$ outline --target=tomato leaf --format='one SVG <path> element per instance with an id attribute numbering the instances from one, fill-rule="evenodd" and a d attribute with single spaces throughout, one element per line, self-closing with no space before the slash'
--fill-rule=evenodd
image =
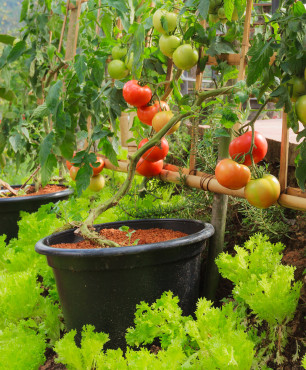
<path id="1" fill-rule="evenodd" d="M 15 61 L 23 54 L 26 49 L 26 43 L 24 40 L 20 40 L 22 41 L 17 42 L 10 52 L 7 58 L 7 63 L 11 63 Z"/>
<path id="2" fill-rule="evenodd" d="M 269 66 L 270 58 L 273 54 L 273 49 L 271 46 L 272 40 L 268 41 L 264 40 L 263 36 L 259 32 L 254 38 L 254 42 L 248 53 L 248 55 L 252 57 L 249 62 L 248 65 L 249 70 L 247 78 L 247 82 L 248 86 L 254 84 L 260 76 L 263 70 L 268 66 Z"/>
<path id="3" fill-rule="evenodd" d="M 44 165 L 42 165 L 41 172 L 41 180 L 43 188 L 46 184 L 47 184 L 51 177 L 54 169 L 57 167 L 57 160 L 54 154 L 50 153 L 52 154 L 49 154 L 44 163 Z"/>
<path id="4" fill-rule="evenodd" d="M 8 90 L 4 88 L 0 88 L 0 98 L 10 101 L 12 101 L 16 99 L 16 97 L 13 91 L 12 90 Z"/>
<path id="5" fill-rule="evenodd" d="M 22 5 L 20 17 L 20 22 L 21 22 L 25 20 L 27 16 L 29 4 L 29 0 L 23 0 Z"/>
<path id="6" fill-rule="evenodd" d="M 37 107 L 34 111 L 32 115 L 33 118 L 41 118 L 49 115 L 50 113 L 49 108 L 48 108 L 46 103 L 44 103 L 42 104 L 37 106 Z"/>
<path id="7" fill-rule="evenodd" d="M 86 164 L 82 167 L 81 167 L 77 173 L 76 180 L 76 184 L 77 192 L 78 196 L 80 196 L 82 192 L 82 191 L 87 189 L 90 183 L 90 178 L 92 175 L 93 171 L 89 164 Z"/>
<path id="8" fill-rule="evenodd" d="M 232 16 L 234 8 L 234 1 L 232 0 L 224 0 L 224 8 L 225 14 L 228 20 L 231 21 Z"/>
<path id="9" fill-rule="evenodd" d="M 198 9 L 199 13 L 204 20 L 207 18 L 209 7 L 210 1 L 208 0 L 199 0 Z"/>
<path id="10" fill-rule="evenodd" d="M 55 83 L 55 84 L 51 86 L 48 92 L 48 94 L 46 98 L 46 104 L 52 114 L 56 113 L 56 109 L 59 101 L 59 99 L 63 84 L 61 80 L 60 80 Z"/>
<path id="11" fill-rule="evenodd" d="M 55 132 L 50 132 L 45 138 L 41 144 L 40 149 L 39 158 L 40 156 L 40 162 L 43 167 L 44 165 L 47 160 L 50 153 L 55 140 L 54 133 Z"/>
<path id="12" fill-rule="evenodd" d="M 13 43 L 16 38 L 16 37 L 10 35 L 4 34 L 0 34 L 0 42 L 5 44 L 8 45 L 13 45 Z"/>
<path id="13" fill-rule="evenodd" d="M 85 71 L 86 73 L 87 69 L 86 59 L 84 55 L 77 55 L 76 57 L 76 61 L 74 65 L 77 76 L 80 83 L 83 83 L 84 79 Z"/>

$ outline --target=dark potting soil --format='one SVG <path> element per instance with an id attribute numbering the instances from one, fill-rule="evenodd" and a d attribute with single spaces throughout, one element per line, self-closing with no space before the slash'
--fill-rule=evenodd
<path id="1" fill-rule="evenodd" d="M 188 235 L 179 231 L 175 231 L 166 229 L 153 228 L 151 229 L 141 229 L 135 230 L 131 229 L 127 232 L 116 229 L 104 229 L 100 230 L 100 234 L 106 239 L 113 241 L 123 246 L 132 246 L 137 243 L 137 245 L 148 244 L 166 241 L 186 236 Z M 53 245 L 51 246 L 55 248 L 76 249 L 84 249 L 101 248 L 101 246 L 87 240 L 85 240 L 75 243 L 65 243 Z"/>
<path id="2" fill-rule="evenodd" d="M 28 190 L 26 194 L 18 194 L 18 197 L 25 197 L 29 196 L 42 195 L 49 194 L 65 190 L 67 188 L 66 187 L 55 185 L 47 185 L 43 188 L 40 188 L 36 193 L 35 191 L 35 187 L 33 186 L 31 186 Z M 1 196 L 1 198 L 11 198 L 15 197 L 14 195 L 10 193 L 11 194 L 7 194 L 7 196 Z M 19 190 L 17 189 L 15 188 L 15 190 Z"/>

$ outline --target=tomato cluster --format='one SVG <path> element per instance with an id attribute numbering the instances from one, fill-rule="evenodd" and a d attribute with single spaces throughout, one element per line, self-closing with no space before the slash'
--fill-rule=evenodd
<path id="1" fill-rule="evenodd" d="M 181 44 L 181 35 L 175 35 L 172 33 L 176 30 L 177 20 L 177 13 L 169 12 L 163 9 L 157 9 L 153 16 L 153 26 L 158 32 L 162 34 L 159 40 L 159 46 L 162 53 L 166 56 L 173 59 L 174 64 L 180 69 L 187 70 L 195 66 L 198 61 L 199 57 L 198 52 L 189 44 Z"/>
<path id="2" fill-rule="evenodd" d="M 99 173 L 103 170 L 105 163 L 102 157 L 97 157 L 96 164 L 95 162 L 95 167 L 91 165 L 90 166 L 92 167 L 93 173 L 90 179 L 89 189 L 96 192 L 100 191 L 105 185 L 105 181 L 104 177 Z M 75 181 L 76 180 L 77 174 L 80 168 L 76 166 L 75 167 L 72 163 L 67 160 L 66 163 L 67 168 L 68 168 L 71 179 Z"/>
<path id="3" fill-rule="evenodd" d="M 116 79 L 122 79 L 126 77 L 128 75 L 132 68 L 133 58 L 133 53 L 127 55 L 127 48 L 121 45 L 117 45 L 113 47 L 112 52 L 112 56 L 113 60 L 108 63 L 108 73 L 111 78 Z"/>
<path id="4" fill-rule="evenodd" d="M 219 21 L 224 24 L 228 21 L 226 16 L 225 14 L 224 1 L 222 0 L 210 0 L 209 5 L 209 21 L 213 23 L 215 23 Z M 234 7 L 232 14 L 231 21 L 237 21 L 238 19 L 238 12 L 236 7 Z"/>

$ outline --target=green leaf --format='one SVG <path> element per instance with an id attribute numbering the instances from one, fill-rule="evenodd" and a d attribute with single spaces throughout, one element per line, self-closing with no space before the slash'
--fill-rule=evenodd
<path id="1" fill-rule="evenodd" d="M 80 196 L 82 192 L 82 191 L 87 189 L 90 183 L 90 178 L 92 175 L 93 171 L 89 164 L 86 164 L 78 170 L 76 178 L 76 184 L 77 192 L 78 196 Z"/>
<path id="2" fill-rule="evenodd" d="M 5 44 L 8 45 L 13 45 L 13 43 L 16 38 L 16 37 L 10 35 L 4 34 L 0 34 L 0 42 Z"/>
<path id="3" fill-rule="evenodd" d="M 236 1 L 232 0 L 224 0 L 224 8 L 225 14 L 228 20 L 231 21 L 234 8 L 234 2 Z"/>
<path id="4" fill-rule="evenodd" d="M 112 36 L 113 24 L 113 20 L 112 16 L 108 13 L 104 13 L 101 19 L 101 23 L 100 23 L 104 33 L 106 37 L 110 39 Z"/>
<path id="5" fill-rule="evenodd" d="M 54 143 L 54 132 L 50 132 L 45 138 L 41 144 L 40 149 L 39 158 L 40 156 L 40 162 L 43 167 L 48 158 L 51 152 L 52 147 Z"/>
<path id="6" fill-rule="evenodd" d="M 300 16 L 306 13 L 306 10 L 304 4 L 300 1 L 296 1 L 298 2 L 293 3 L 293 12 L 295 16 Z"/>
<path id="7" fill-rule="evenodd" d="M 207 51 L 207 54 L 213 56 L 213 57 L 219 55 L 223 53 L 235 53 L 232 46 L 229 42 L 223 40 L 220 36 L 216 36 L 216 38 L 214 39 L 210 45 L 210 46 Z"/>
<path id="8" fill-rule="evenodd" d="M 257 34 L 254 40 L 254 43 L 247 54 L 252 57 L 248 64 L 248 69 L 247 82 L 248 86 L 249 86 L 255 83 L 262 73 L 264 69 L 269 68 L 270 57 L 273 55 L 273 49 L 271 46 L 272 40 L 268 41 L 264 40 L 262 34 Z"/>
<path id="9" fill-rule="evenodd" d="M 16 95 L 15 94 L 12 90 L 8 90 L 4 88 L 0 88 L 0 98 L 10 101 L 12 101 L 16 99 Z"/>
<path id="10" fill-rule="evenodd" d="M 51 86 L 48 92 L 48 94 L 46 98 L 46 104 L 50 111 L 50 112 L 54 114 L 56 111 L 57 106 L 59 102 L 59 99 L 63 84 L 61 80 L 60 80 L 55 83 L 55 84 Z"/>
<path id="11" fill-rule="evenodd" d="M 41 172 L 41 178 L 42 186 L 44 186 L 47 184 L 51 177 L 54 170 L 57 166 L 57 159 L 53 153 L 49 154 L 44 163 L 44 165 L 42 165 Z"/>
<path id="12" fill-rule="evenodd" d="M 23 54 L 26 49 L 26 43 L 24 40 L 20 40 L 22 41 L 17 42 L 12 49 L 9 54 L 7 58 L 7 63 L 11 63 L 15 61 Z"/>
<path id="13" fill-rule="evenodd" d="M 45 101 L 44 103 L 38 106 L 37 107 L 34 111 L 32 115 L 33 118 L 41 118 L 49 115 L 50 113 L 50 111 Z"/>
<path id="14" fill-rule="evenodd" d="M 65 136 L 60 146 L 61 153 L 64 158 L 72 158 L 74 150 L 76 146 L 76 144 L 74 132 L 67 130 L 65 134 Z"/>
<path id="15" fill-rule="evenodd" d="M 199 13 L 204 20 L 207 18 L 209 7 L 210 1 L 208 0 L 199 0 L 199 2 L 198 9 Z"/>
<path id="16" fill-rule="evenodd" d="M 20 22 L 21 22 L 25 20 L 27 16 L 29 4 L 29 0 L 23 0 L 22 5 L 20 17 Z"/>
<path id="17" fill-rule="evenodd" d="M 84 76 L 87 69 L 86 59 L 84 55 L 77 55 L 75 65 L 74 65 L 77 76 L 80 83 L 83 83 L 85 76 Z"/>
<path id="18" fill-rule="evenodd" d="M 118 166 L 117 155 L 111 143 L 108 138 L 105 138 L 101 140 L 99 144 L 99 148 L 102 147 L 102 153 L 110 160 L 113 165 Z"/>

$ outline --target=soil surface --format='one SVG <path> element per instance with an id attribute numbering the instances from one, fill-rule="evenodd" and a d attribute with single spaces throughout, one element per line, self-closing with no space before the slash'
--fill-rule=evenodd
<path id="1" fill-rule="evenodd" d="M 35 188 L 36 187 L 32 186 L 28 189 L 26 194 L 22 193 L 17 195 L 17 197 L 22 197 L 39 195 L 43 195 L 57 192 L 62 191 L 66 189 L 66 187 L 55 185 L 47 185 L 43 188 L 41 188 L 36 192 L 35 193 Z M 14 195 L 10 193 L 11 194 L 7 194 L 7 196 L 1 196 L 0 199 L 3 198 L 11 198 L 15 197 Z M 14 190 L 18 190 L 18 188 L 14 188 Z"/>
<path id="2" fill-rule="evenodd" d="M 106 239 L 113 241 L 123 246 L 129 246 L 147 244 L 162 242 L 183 237 L 189 235 L 179 231 L 175 231 L 166 229 L 153 228 L 151 229 L 140 229 L 136 230 L 130 229 L 127 231 L 123 231 L 116 229 L 104 229 L 100 230 L 100 234 Z M 51 246 L 55 248 L 72 249 L 86 249 L 101 248 L 101 246 L 87 240 L 85 240 L 75 243 L 65 243 L 53 245 Z"/>

